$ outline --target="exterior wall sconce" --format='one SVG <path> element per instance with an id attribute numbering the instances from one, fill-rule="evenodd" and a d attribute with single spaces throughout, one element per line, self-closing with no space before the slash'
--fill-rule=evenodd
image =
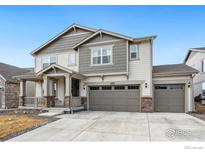
<path id="1" fill-rule="evenodd" d="M 145 82 L 145 88 L 149 87 L 148 86 L 147 82 L 146 84 Z"/>
<path id="2" fill-rule="evenodd" d="M 188 83 L 188 88 L 192 87 L 191 86 L 191 83 L 189 81 Z"/>
<path id="3" fill-rule="evenodd" d="M 4 87 L 2 86 L 0 86 L 0 90 L 3 91 L 4 91 Z"/>
<path id="4" fill-rule="evenodd" d="M 83 90 L 85 90 L 85 83 L 83 83 Z"/>

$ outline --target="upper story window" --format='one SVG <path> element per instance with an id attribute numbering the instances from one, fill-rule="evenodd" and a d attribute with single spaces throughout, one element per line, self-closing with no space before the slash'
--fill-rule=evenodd
<path id="1" fill-rule="evenodd" d="M 112 47 L 110 46 L 108 47 L 100 47 L 92 48 L 91 51 L 91 64 L 94 65 L 107 64 L 111 64 L 112 62 Z"/>
<path id="2" fill-rule="evenodd" d="M 138 51 L 138 45 L 130 45 L 130 60 L 136 60 L 137 59 Z"/>
<path id="3" fill-rule="evenodd" d="M 44 68 L 45 68 L 52 64 L 56 64 L 57 62 L 57 58 L 54 56 L 46 56 L 42 58 L 43 69 Z"/>
<path id="4" fill-rule="evenodd" d="M 202 72 L 205 72 L 205 59 L 203 60 L 202 61 Z"/>
<path id="5" fill-rule="evenodd" d="M 68 55 L 68 65 L 75 65 L 76 63 L 76 57 L 75 53 L 72 53 Z"/>

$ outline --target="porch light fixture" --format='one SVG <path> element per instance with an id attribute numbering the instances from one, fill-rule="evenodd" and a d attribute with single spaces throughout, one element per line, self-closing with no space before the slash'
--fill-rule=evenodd
<path id="1" fill-rule="evenodd" d="M 83 83 L 83 88 L 85 91 L 85 83 Z"/>
<path id="2" fill-rule="evenodd" d="M 2 86 L 0 86 L 0 90 L 4 91 L 4 87 Z"/>
<path id="3" fill-rule="evenodd" d="M 145 88 L 149 87 L 148 86 L 147 82 L 146 84 L 145 82 Z"/>

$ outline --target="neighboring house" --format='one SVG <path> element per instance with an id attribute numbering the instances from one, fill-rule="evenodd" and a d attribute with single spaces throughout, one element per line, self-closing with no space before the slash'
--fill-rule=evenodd
<path id="1" fill-rule="evenodd" d="M 158 111 L 161 112 L 185 112 L 193 110 L 192 89 L 192 74 L 197 73 L 197 70 L 183 64 L 175 65 L 153 66 L 152 57 L 153 41 L 157 36 L 151 36 L 138 38 L 134 38 L 120 34 L 101 29 L 98 30 L 75 24 L 74 24 L 32 52 L 32 55 L 35 59 L 35 74 L 16 76 L 21 81 L 20 102 L 20 106 L 39 106 L 52 107 L 56 106 L 61 107 L 72 107 L 83 106 L 89 110 L 116 111 L 125 111 L 148 112 Z M 25 92 L 27 91 L 25 83 L 29 81 L 35 82 L 36 87 L 35 98 L 27 97 Z"/>
<path id="2" fill-rule="evenodd" d="M 31 71 L 30 69 L 26 69 L 20 68 L 10 65 L 2 63 L 0 63 L 0 108 L 14 108 L 18 107 L 19 103 L 19 90 L 20 92 L 19 85 L 19 81 L 16 80 L 11 77 L 14 76 L 27 73 Z M 28 87 L 30 85 L 28 81 L 27 84 Z M 29 94 L 29 92 L 32 93 L 32 91 L 28 91 L 28 96 Z M 30 88 L 29 88 L 30 90 L 32 89 Z"/>
<path id="3" fill-rule="evenodd" d="M 193 79 L 194 87 L 194 96 L 197 96 L 201 94 L 204 98 L 205 96 L 205 47 L 201 48 L 193 48 L 189 49 L 188 53 L 184 61 L 184 64 L 188 65 L 198 70 L 199 72 L 199 73 L 195 75 Z"/>

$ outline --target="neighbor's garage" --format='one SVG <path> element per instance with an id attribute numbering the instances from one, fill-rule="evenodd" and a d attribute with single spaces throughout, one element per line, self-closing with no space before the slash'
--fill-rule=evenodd
<path id="1" fill-rule="evenodd" d="M 175 113 L 185 112 L 185 88 L 184 84 L 164 84 L 160 85 L 155 85 L 154 96 L 154 110 L 157 112 L 177 112 Z"/>
<path id="2" fill-rule="evenodd" d="M 104 86 L 90 86 L 89 89 L 89 108 L 90 110 L 99 111 L 122 111 L 137 112 L 139 111 L 140 95 L 139 85 L 118 85 L 110 86 L 112 85 L 108 85 Z"/>

